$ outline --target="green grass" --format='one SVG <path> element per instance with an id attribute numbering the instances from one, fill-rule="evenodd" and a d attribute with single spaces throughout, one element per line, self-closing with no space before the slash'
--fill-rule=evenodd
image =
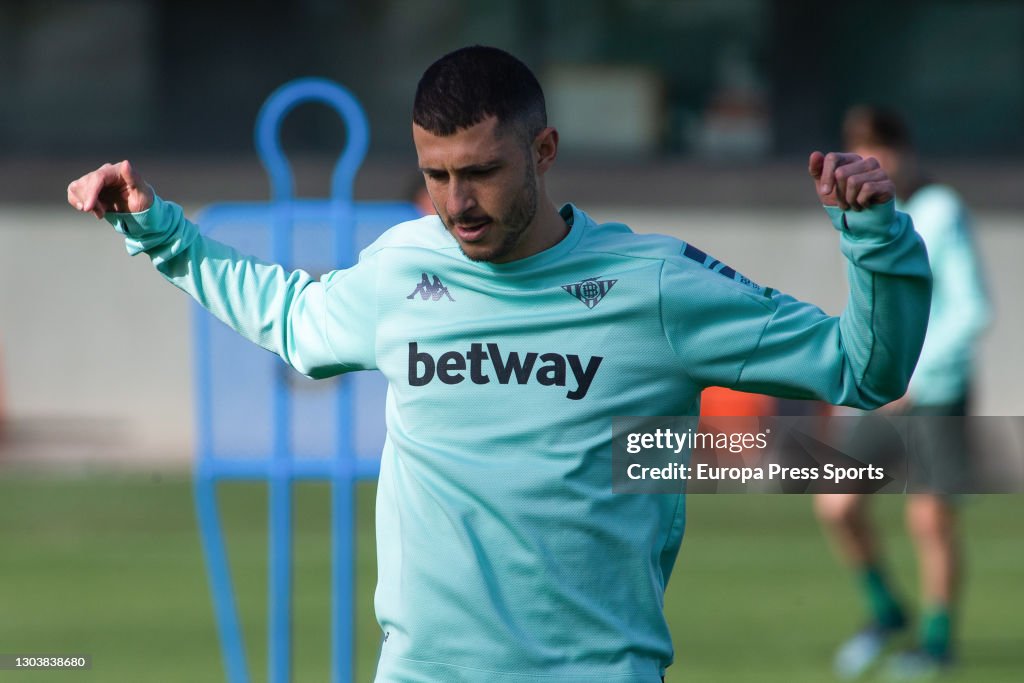
<path id="1" fill-rule="evenodd" d="M 0 671 L 0 681 L 147 681 L 224 681 L 189 482 L 185 479 L 108 475 L 81 479 L 10 477 L 0 480 L 0 653 L 85 653 L 93 656 L 92 671 Z M 827 681 L 832 648 L 862 622 L 863 614 L 850 579 L 837 564 L 812 519 L 809 496 L 704 496 L 690 498 L 688 531 L 667 596 L 666 607 L 677 651 L 677 663 L 669 670 L 668 681 Z M 962 624 L 961 667 L 951 681 L 1019 681 L 1024 659 L 1020 606 L 1024 603 L 1024 496 L 977 497 L 966 505 L 964 525 L 969 545 L 967 600 Z M 301 484 L 296 495 L 295 681 L 327 681 L 329 622 L 328 490 L 321 484 Z M 266 494 L 258 484 L 224 484 L 220 497 L 253 681 L 265 681 L 266 588 Z M 375 569 L 373 546 L 373 485 L 363 485 L 358 494 L 357 639 L 356 681 L 371 680 L 380 636 L 371 611 Z M 906 593 L 916 586 L 912 554 L 901 523 L 903 499 L 890 495 L 877 500 L 877 517 L 885 525 L 895 571 Z"/>

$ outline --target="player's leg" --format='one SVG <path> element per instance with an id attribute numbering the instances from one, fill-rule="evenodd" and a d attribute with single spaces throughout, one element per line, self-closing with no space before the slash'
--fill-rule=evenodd
<path id="1" fill-rule="evenodd" d="M 859 581 L 870 614 L 873 621 L 886 628 L 899 629 L 905 625 L 906 617 L 902 607 L 884 569 L 880 540 L 868 513 L 866 497 L 860 494 L 822 494 L 815 497 L 815 510 L 841 559 L 853 570 Z"/>
<path id="2" fill-rule="evenodd" d="M 911 419 L 909 430 L 913 445 L 911 451 L 912 490 L 922 491 L 910 496 L 907 509 L 907 526 L 915 546 L 921 583 L 922 609 L 917 650 L 897 654 L 889 665 L 890 676 L 899 679 L 919 679 L 929 676 L 951 664 L 954 652 L 954 632 L 961 575 L 961 550 L 957 527 L 957 500 L 954 493 L 961 491 L 967 476 L 968 439 L 963 416 L 966 412 L 966 400 L 949 405 L 916 407 L 907 412 Z"/>
<path id="3" fill-rule="evenodd" d="M 953 632 L 960 579 L 960 551 L 956 525 L 956 509 L 949 497 L 930 494 L 913 494 L 907 508 L 907 524 L 917 552 L 922 594 L 922 611 L 918 634 L 918 649 L 895 654 L 887 666 L 889 677 L 896 680 L 917 680 L 929 678 L 949 666 L 953 659 Z"/>
<path id="4" fill-rule="evenodd" d="M 818 494 L 814 499 L 815 511 L 838 555 L 846 563 L 854 567 L 859 567 L 874 563 L 880 554 L 875 532 L 867 513 L 866 501 L 862 494 Z"/>
<path id="5" fill-rule="evenodd" d="M 858 494 L 822 494 L 815 497 L 815 510 L 839 556 L 853 571 L 856 576 L 870 616 L 868 625 L 844 643 L 837 652 L 834 664 L 837 674 L 846 679 L 860 676 L 877 661 L 894 635 L 901 631 L 907 624 L 906 614 L 884 571 L 880 541 L 868 513 L 866 496 Z"/>
<path id="6" fill-rule="evenodd" d="M 907 509 L 907 523 L 917 551 L 921 583 L 923 612 L 921 627 L 921 648 L 936 657 L 947 658 L 951 652 L 951 622 L 960 581 L 960 556 L 955 505 L 945 496 L 926 494 L 916 494 L 911 497 Z"/>

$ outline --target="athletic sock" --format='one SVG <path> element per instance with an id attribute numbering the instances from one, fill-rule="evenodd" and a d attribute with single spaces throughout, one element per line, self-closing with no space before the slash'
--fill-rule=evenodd
<path id="1" fill-rule="evenodd" d="M 876 565 L 869 565 L 862 570 L 861 581 L 872 617 L 878 625 L 888 630 L 897 630 L 903 628 L 906 624 L 905 612 L 891 590 L 882 571 Z"/>
<path id="2" fill-rule="evenodd" d="M 922 618 L 920 632 L 921 647 L 928 654 L 939 659 L 945 659 L 950 655 L 951 639 L 951 619 L 948 607 L 944 605 L 935 605 L 925 611 Z"/>

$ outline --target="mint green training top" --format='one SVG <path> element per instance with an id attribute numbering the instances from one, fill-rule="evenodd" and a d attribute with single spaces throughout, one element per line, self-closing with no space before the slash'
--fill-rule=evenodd
<path id="1" fill-rule="evenodd" d="M 929 310 L 930 276 L 925 251 L 908 218 L 891 203 L 855 214 L 828 209 L 849 267 L 850 300 L 840 318 L 751 281 L 690 245 L 666 236 L 633 234 L 624 224 L 598 224 L 571 204 L 560 211 L 572 228 L 565 239 L 544 252 L 506 264 L 469 261 L 435 215 L 395 226 L 364 251 L 355 266 L 319 278 L 259 262 L 201 235 L 177 205 L 158 199 L 147 212 L 107 216 L 126 237 L 129 253 L 147 253 L 161 274 L 247 338 L 272 351 L 303 373 L 315 378 L 379 367 L 390 383 L 376 513 L 379 574 L 374 606 L 383 634 L 377 681 L 657 681 L 674 658 L 662 597 L 681 542 L 685 519 L 683 495 L 613 495 L 611 484 L 611 416 L 621 415 L 691 415 L 699 410 L 699 392 L 708 385 L 875 408 L 901 395 L 919 354 Z"/>

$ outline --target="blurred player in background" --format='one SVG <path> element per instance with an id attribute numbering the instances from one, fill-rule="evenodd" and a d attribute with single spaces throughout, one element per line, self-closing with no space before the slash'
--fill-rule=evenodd
<path id="1" fill-rule="evenodd" d="M 663 612 L 664 594 L 685 529 L 684 495 L 615 495 L 612 490 L 610 417 L 617 415 L 696 415 L 701 389 L 711 385 L 874 408 L 902 395 L 923 341 L 931 285 L 926 254 L 906 215 L 894 209 L 895 187 L 876 163 L 850 154 L 810 154 L 808 170 L 850 265 L 851 300 L 840 318 L 753 282 L 693 246 L 666 236 L 635 234 L 622 223 L 599 224 L 571 203 L 558 208 L 547 195 L 545 177 L 558 155 L 558 132 L 547 124 L 543 92 L 529 68 L 501 49 L 474 46 L 443 56 L 422 75 L 413 105 L 413 139 L 434 214 L 394 227 L 361 254 L 357 264 L 319 279 L 251 258 L 202 235 L 177 205 L 160 199 L 128 162 L 104 166 L 69 185 L 68 200 L 76 209 L 106 218 L 125 236 L 130 253 L 146 253 L 161 274 L 248 338 L 313 378 L 378 367 L 389 381 L 387 431 L 377 491 L 378 586 L 374 604 L 383 635 L 377 681 L 602 681 L 657 683 L 673 660 L 673 646 Z"/>
<path id="2" fill-rule="evenodd" d="M 926 245 L 933 274 L 933 292 L 926 340 L 906 396 L 882 410 L 908 416 L 963 416 L 968 413 L 974 352 L 978 337 L 987 324 L 989 308 L 965 206 L 953 188 L 932 182 L 921 170 L 906 123 L 894 112 L 860 105 L 848 111 L 843 124 L 844 147 L 853 153 L 877 159 L 895 184 L 899 209 L 909 214 Z M 932 674 L 952 663 L 954 632 L 960 583 L 961 555 L 956 527 L 956 503 L 947 493 L 963 485 L 968 447 L 963 420 L 917 420 L 908 424 L 924 437 L 933 493 L 910 494 L 907 504 L 907 526 L 915 544 L 920 574 L 922 602 L 917 649 L 895 654 L 886 666 L 893 678 L 911 679 Z M 886 573 L 878 535 L 869 518 L 865 498 L 858 494 L 830 494 L 817 497 L 816 510 L 839 552 L 857 573 L 871 617 L 869 625 L 839 648 L 835 663 L 837 673 L 848 678 L 859 676 L 879 660 L 892 640 L 910 627 L 910 616 Z"/>

